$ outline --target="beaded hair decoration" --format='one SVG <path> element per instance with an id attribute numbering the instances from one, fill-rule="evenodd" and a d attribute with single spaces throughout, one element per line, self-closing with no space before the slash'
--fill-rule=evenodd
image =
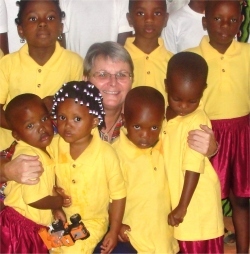
<path id="1" fill-rule="evenodd" d="M 79 103 L 80 105 L 84 105 L 89 108 L 89 114 L 91 114 L 97 117 L 98 117 L 99 121 L 98 126 L 101 127 L 105 127 L 104 116 L 105 114 L 102 102 L 103 98 L 99 91 L 94 85 L 89 82 L 83 81 L 70 81 L 72 82 L 65 83 L 57 93 L 55 94 L 53 99 L 52 114 L 56 120 L 56 113 L 58 104 L 66 99 L 70 98 L 75 100 L 75 103 Z"/>

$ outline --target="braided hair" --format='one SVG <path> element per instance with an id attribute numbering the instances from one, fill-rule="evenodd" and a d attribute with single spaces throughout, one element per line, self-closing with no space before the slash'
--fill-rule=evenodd
<path id="1" fill-rule="evenodd" d="M 54 96 L 53 101 L 52 112 L 52 116 L 53 114 L 55 119 L 56 117 L 56 113 L 58 104 L 68 98 L 74 99 L 75 103 L 79 103 L 80 105 L 84 105 L 89 108 L 89 114 L 91 114 L 99 118 L 99 122 L 98 124 L 99 128 L 105 127 L 104 116 L 105 114 L 103 105 L 102 100 L 103 100 L 102 96 L 97 88 L 91 83 L 87 81 L 70 81 L 72 82 L 65 83 Z"/>

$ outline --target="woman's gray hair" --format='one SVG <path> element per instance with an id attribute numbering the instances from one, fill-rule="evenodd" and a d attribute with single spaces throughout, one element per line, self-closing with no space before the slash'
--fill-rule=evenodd
<path id="1" fill-rule="evenodd" d="M 130 55 L 126 49 L 118 43 L 110 41 L 105 41 L 107 42 L 99 43 L 95 43 L 90 46 L 84 59 L 84 73 L 83 73 L 85 77 L 89 77 L 91 70 L 92 70 L 95 59 L 99 56 L 103 56 L 105 59 L 109 58 L 114 61 L 120 61 L 128 63 L 129 66 L 131 70 L 131 74 L 133 75 L 134 67 L 133 62 Z"/>

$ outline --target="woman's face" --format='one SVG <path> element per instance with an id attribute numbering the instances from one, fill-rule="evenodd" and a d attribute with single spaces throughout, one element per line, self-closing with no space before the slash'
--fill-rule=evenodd
<path id="1" fill-rule="evenodd" d="M 119 107 L 123 106 L 126 96 L 132 85 L 132 77 L 128 77 L 131 73 L 131 69 L 128 63 L 120 61 L 114 61 L 110 58 L 105 58 L 102 56 L 98 56 L 95 60 L 89 77 L 89 81 L 95 85 L 100 91 L 103 97 L 104 110 L 111 109 L 115 109 Z M 108 74 L 119 74 L 117 75 L 110 75 Z"/>

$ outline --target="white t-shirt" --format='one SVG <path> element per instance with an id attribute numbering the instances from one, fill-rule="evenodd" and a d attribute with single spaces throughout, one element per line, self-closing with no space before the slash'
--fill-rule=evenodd
<path id="1" fill-rule="evenodd" d="M 89 47 L 96 42 L 113 41 L 117 41 L 118 34 L 130 31 L 133 29 L 130 27 L 126 18 L 126 14 L 128 11 L 128 0 L 61 0 L 60 3 L 62 10 L 66 15 L 64 21 L 64 30 L 66 38 L 66 48 L 78 53 L 84 58 Z"/>
<path id="2" fill-rule="evenodd" d="M 6 33 L 8 28 L 7 23 L 7 12 L 5 2 L 4 0 L 0 0 L 0 33 Z"/>
<path id="3" fill-rule="evenodd" d="M 202 24 L 202 17 L 205 15 L 196 12 L 191 9 L 188 4 L 170 15 L 167 25 L 162 31 L 162 35 L 164 42 L 166 48 L 174 54 L 178 52 L 182 51 L 186 49 L 198 46 L 203 36 L 207 34 L 207 31 L 204 31 Z"/>
<path id="4" fill-rule="evenodd" d="M 24 44 L 20 42 L 20 38 L 17 31 L 17 26 L 15 22 L 15 20 L 19 11 L 19 6 L 15 3 L 18 1 L 14 0 L 5 0 L 5 2 L 7 10 L 8 28 L 8 37 L 9 49 L 9 53 L 15 52 L 16 51 L 20 49 Z"/>

